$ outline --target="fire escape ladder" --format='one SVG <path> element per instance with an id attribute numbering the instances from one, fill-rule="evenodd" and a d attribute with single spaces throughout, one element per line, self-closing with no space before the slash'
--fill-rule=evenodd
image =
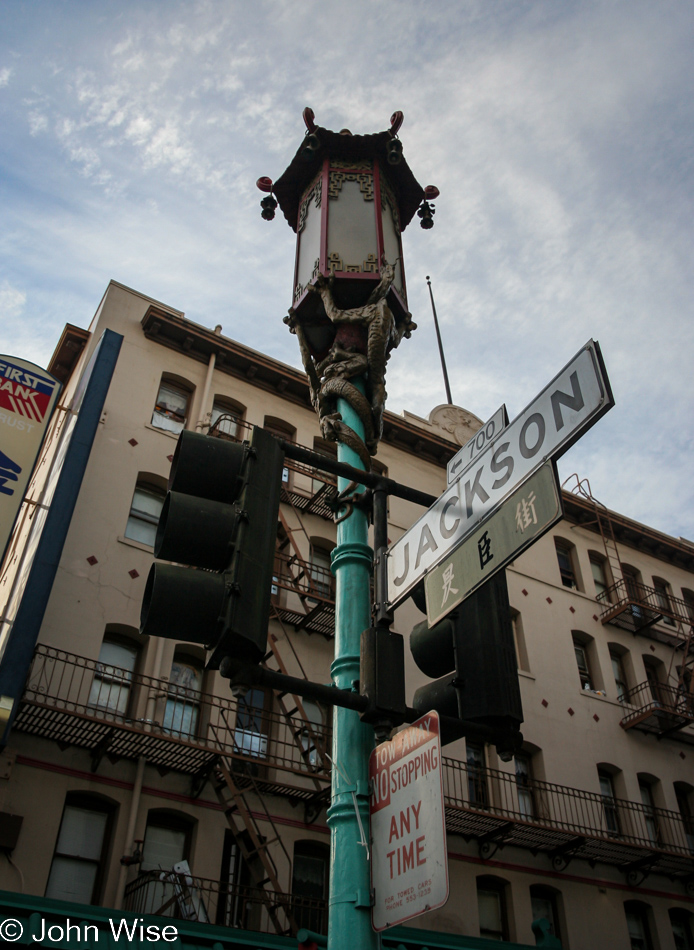
<path id="1" fill-rule="evenodd" d="M 620 587 L 623 586 L 623 572 L 613 528 L 612 520 L 607 509 L 594 499 L 596 517 L 602 539 L 607 561 L 612 578 L 613 585 Z"/>
<path id="2" fill-rule="evenodd" d="M 694 638 L 694 625 L 690 624 L 688 632 L 684 636 L 682 647 L 681 661 L 678 665 L 677 687 L 678 705 L 694 719 L 694 646 L 692 642 Z M 673 651 L 673 662 L 677 652 Z M 680 621 L 680 629 L 683 630 L 683 625 Z"/>
<path id="3" fill-rule="evenodd" d="M 247 866 L 255 887 L 259 889 L 262 901 L 277 933 L 283 935 L 295 934 L 297 929 L 290 904 L 280 885 L 278 870 L 270 850 L 273 845 L 278 844 L 286 859 L 289 868 L 291 868 L 291 860 L 276 826 L 267 808 L 262 794 L 250 770 L 243 773 L 243 789 L 234 779 L 229 757 L 221 757 L 215 771 L 215 791 L 234 839 Z M 249 790 L 254 793 L 262 810 L 259 820 L 269 825 L 272 831 L 268 838 L 262 835 L 256 815 L 251 808 L 246 797 Z"/>
<path id="4" fill-rule="evenodd" d="M 310 596 L 312 591 L 320 597 L 320 593 L 311 575 L 310 566 L 303 557 L 294 537 L 294 530 L 289 525 L 281 510 L 279 513 L 279 518 L 293 552 L 292 556 L 288 559 L 287 564 L 291 571 L 296 563 L 300 568 L 298 575 L 292 571 L 292 579 L 297 585 L 297 591 L 305 608 L 305 599 Z M 306 592 L 299 591 L 298 586 L 298 581 L 305 577 L 310 590 Z M 299 517 L 300 529 L 303 532 L 310 544 L 310 539 L 300 518 Z"/>
<path id="5" fill-rule="evenodd" d="M 286 721 L 304 763 L 311 774 L 311 779 L 318 793 L 325 788 L 313 772 L 326 768 L 326 751 L 320 737 L 315 732 L 314 725 L 306 713 L 302 698 L 292 693 L 275 691 L 275 699 Z M 276 639 L 271 633 L 268 639 L 270 650 L 265 657 L 263 663 L 268 669 L 273 669 L 287 675 L 288 671 L 278 647 Z M 287 631 L 275 609 L 275 617 L 284 631 L 286 639 L 290 643 Z M 295 651 L 293 652 L 303 675 L 306 679 L 306 673 Z M 317 762 L 311 761 L 315 752 Z"/>

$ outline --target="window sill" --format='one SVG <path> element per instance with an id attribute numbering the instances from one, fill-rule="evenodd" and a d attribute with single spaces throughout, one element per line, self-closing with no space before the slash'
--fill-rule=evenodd
<path id="1" fill-rule="evenodd" d="M 149 554 L 153 555 L 153 546 L 122 536 L 117 536 L 117 540 L 118 542 L 145 552 Z"/>
<path id="2" fill-rule="evenodd" d="M 150 430 L 163 435 L 169 438 L 177 441 L 179 437 L 180 433 L 174 433 L 164 429 L 154 426 L 150 423 L 145 423 L 144 427 Z M 184 429 L 180 431 L 185 431 L 185 427 Z"/>
<path id="3" fill-rule="evenodd" d="M 595 699 L 602 701 L 606 701 L 614 704 L 614 701 L 608 699 L 607 695 L 602 691 L 600 691 L 585 689 L 580 690 L 582 695 L 588 698 Z"/>
<path id="4" fill-rule="evenodd" d="M 537 679 L 533 674 L 528 671 L 518 668 L 517 671 L 518 675 L 524 678 L 534 681 Z"/>

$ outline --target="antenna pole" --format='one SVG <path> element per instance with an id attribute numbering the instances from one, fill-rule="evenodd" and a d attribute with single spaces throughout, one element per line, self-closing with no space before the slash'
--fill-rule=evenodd
<path id="1" fill-rule="evenodd" d="M 427 274 L 426 279 L 429 290 L 433 315 L 440 356 L 448 404 L 453 405 L 449 381 L 447 371 L 442 341 L 440 333 L 436 310 L 434 300 L 430 277 Z"/>

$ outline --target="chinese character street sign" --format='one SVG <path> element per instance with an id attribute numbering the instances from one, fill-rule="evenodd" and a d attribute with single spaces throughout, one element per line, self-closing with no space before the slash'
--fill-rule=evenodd
<path id="1" fill-rule="evenodd" d="M 522 483 L 548 459 L 555 459 L 567 449 L 614 404 L 610 387 L 598 344 L 590 340 L 567 365 L 521 414 L 482 447 L 430 509 L 388 549 L 388 600 L 391 607 L 397 606 L 423 578 L 479 527 L 481 523 Z"/>
<path id="2" fill-rule="evenodd" d="M 444 617 L 476 589 L 533 543 L 562 517 L 561 493 L 553 463 L 547 462 L 508 497 L 498 509 L 461 545 L 426 576 L 425 585 L 428 623 L 432 626 Z"/>
<path id="3" fill-rule="evenodd" d="M 439 724 L 438 714 L 432 711 L 396 734 L 391 741 L 382 743 L 372 751 L 369 762 L 369 774 L 371 787 L 370 812 L 372 845 L 371 880 L 374 897 L 372 920 L 374 930 L 380 931 L 446 904 L 449 890 Z"/>

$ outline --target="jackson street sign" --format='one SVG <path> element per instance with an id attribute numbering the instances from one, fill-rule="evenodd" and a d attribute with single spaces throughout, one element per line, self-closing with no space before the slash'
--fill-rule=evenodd
<path id="1" fill-rule="evenodd" d="M 550 383 L 513 422 L 490 441 L 480 454 L 473 458 L 435 503 L 405 534 L 388 549 L 388 598 L 391 607 L 397 606 L 423 578 L 472 533 L 483 519 L 487 518 L 515 488 L 548 459 L 558 457 L 615 404 L 598 343 L 590 340 Z"/>

